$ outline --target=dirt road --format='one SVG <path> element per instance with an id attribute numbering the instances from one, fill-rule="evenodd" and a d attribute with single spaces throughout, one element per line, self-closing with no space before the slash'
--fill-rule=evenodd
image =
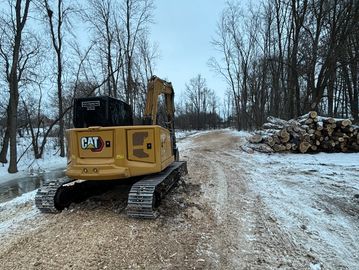
<path id="1" fill-rule="evenodd" d="M 191 136 L 179 142 L 182 158 L 188 161 L 189 174 L 179 186 L 169 194 L 160 207 L 160 217 L 155 220 L 136 220 L 126 217 L 123 195 L 110 195 L 94 198 L 74 206 L 58 215 L 43 215 L 33 208 L 32 201 L 19 202 L 16 206 L 16 211 L 11 207 L 2 206 L 0 214 L 0 234 L 0 269 L 278 269 L 354 269 L 355 261 L 347 266 L 335 261 L 328 264 L 320 260 L 326 249 L 315 252 L 305 245 L 305 236 L 298 236 L 281 223 L 280 215 L 268 203 L 268 193 L 262 193 L 252 173 L 256 168 L 256 162 L 247 154 L 240 152 L 241 137 L 229 131 L 215 131 Z M 351 249 L 358 254 L 359 246 L 354 242 Z"/>

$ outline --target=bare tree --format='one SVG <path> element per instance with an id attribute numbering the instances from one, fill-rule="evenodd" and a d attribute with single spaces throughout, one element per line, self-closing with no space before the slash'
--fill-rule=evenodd
<path id="1" fill-rule="evenodd" d="M 288 43 L 288 57 L 289 61 L 288 76 L 288 114 L 287 118 L 294 118 L 295 116 L 299 116 L 301 112 L 300 107 L 300 91 L 298 79 L 298 59 L 300 36 L 301 32 L 303 28 L 303 23 L 306 15 L 308 4 L 307 0 L 302 1 L 300 0 L 292 0 L 291 3 L 291 27 L 290 32 L 291 38 L 289 39 L 293 42 Z"/>
<path id="2" fill-rule="evenodd" d="M 251 65 L 254 59 L 256 47 L 256 43 L 258 28 L 258 16 L 253 17 L 249 20 L 244 16 L 239 4 L 230 2 L 227 7 L 223 12 L 218 25 L 217 36 L 212 43 L 216 49 L 223 53 L 223 63 L 212 58 L 210 61 L 210 66 L 224 77 L 233 93 L 233 96 L 236 106 L 237 129 L 247 129 L 252 119 L 248 111 L 248 99 L 250 95 L 249 80 Z"/>
<path id="3" fill-rule="evenodd" d="M 151 45 L 147 34 L 143 33 L 139 39 L 137 43 L 137 52 L 134 59 L 134 80 L 135 85 L 133 93 L 135 102 L 132 106 L 134 111 L 133 114 L 139 118 L 142 118 L 142 113 L 143 113 L 146 101 L 147 87 L 147 83 L 150 78 L 154 75 L 155 66 L 155 62 L 158 57 L 158 50 L 156 45 Z"/>
<path id="4" fill-rule="evenodd" d="M 40 95 L 38 101 L 33 97 L 31 96 L 26 97 L 26 101 L 22 97 L 22 103 L 29 128 L 31 139 L 32 148 L 33 150 L 35 159 L 38 159 L 42 157 L 42 149 L 40 148 L 39 141 L 40 135 L 42 135 L 40 131 L 41 127 L 44 127 L 44 115 L 41 113 L 42 109 L 41 107 L 42 103 L 42 92 L 40 87 Z"/>
<path id="5" fill-rule="evenodd" d="M 8 36 L 11 41 L 11 54 L 7 53 L 2 41 L 0 43 L 0 50 L 1 56 L 4 61 L 5 65 L 6 78 L 9 86 L 9 103 L 7 111 L 7 130 L 10 143 L 10 161 L 8 169 L 9 173 L 17 173 L 17 146 L 16 142 L 17 126 L 17 112 L 19 100 L 19 82 L 21 79 L 26 66 L 26 60 L 21 67 L 20 65 L 21 61 L 22 35 L 27 21 L 31 0 L 17 0 L 14 5 L 10 5 L 11 13 L 10 21 L 2 20 L 1 33 L 1 37 Z M 10 33 L 6 32 L 10 30 Z"/>
<path id="6" fill-rule="evenodd" d="M 55 52 L 56 56 L 56 61 L 57 69 L 56 76 L 57 92 L 58 112 L 58 116 L 63 115 L 63 55 L 64 29 L 64 25 L 65 21 L 69 19 L 70 7 L 65 7 L 63 1 L 64 0 L 57 0 L 56 3 L 55 13 L 51 7 L 48 0 L 44 0 L 44 4 L 46 13 L 46 17 L 49 25 L 50 34 L 52 46 Z M 60 147 L 60 156 L 63 157 L 65 156 L 64 127 L 64 119 L 60 117 L 59 124 L 59 135 L 58 135 Z"/>
<path id="7" fill-rule="evenodd" d="M 206 85 L 206 81 L 200 74 L 190 80 L 189 84 L 186 84 L 186 92 L 187 98 L 192 106 L 193 106 L 196 117 L 195 121 L 197 130 L 201 128 L 200 117 L 200 113 L 203 107 L 202 107 L 205 102 L 206 97 L 206 93 L 208 89 Z"/>
<path id="8" fill-rule="evenodd" d="M 147 81 L 153 73 L 153 61 L 157 57 L 155 47 L 150 46 L 147 32 L 149 26 L 152 21 L 152 13 L 154 6 L 152 0 L 125 0 L 120 3 L 112 0 L 107 0 L 95 1 L 89 0 L 89 11 L 86 16 L 88 21 L 91 25 L 92 33 L 92 39 L 96 44 L 99 54 L 99 59 L 102 64 L 104 77 L 109 77 L 107 85 L 106 93 L 112 96 L 122 98 L 128 103 L 132 105 L 134 115 L 140 116 L 144 102 L 144 97 Z"/>
<path id="9" fill-rule="evenodd" d="M 217 26 L 216 34 L 217 36 L 212 42 L 212 43 L 216 50 L 217 50 L 223 54 L 223 58 L 219 62 L 217 59 L 213 58 L 210 59 L 209 64 L 215 72 L 219 73 L 225 80 L 229 88 L 232 92 L 235 105 L 234 107 L 236 111 L 235 114 L 236 121 L 236 125 L 239 130 L 240 126 L 240 101 L 241 95 L 239 91 L 239 83 L 238 79 L 240 78 L 239 69 L 239 65 L 237 62 L 237 58 L 233 52 L 233 41 L 229 32 L 229 24 L 233 24 L 231 17 L 235 19 L 240 17 L 239 11 L 236 7 L 230 6 L 223 11 L 219 22 Z"/>
<path id="10" fill-rule="evenodd" d="M 219 117 L 217 111 L 217 98 L 212 90 L 207 87 L 206 79 L 202 75 L 198 74 L 196 77 L 192 78 L 186 86 L 185 95 L 185 109 L 180 109 L 183 115 L 177 114 L 178 117 L 182 117 L 184 123 L 183 118 L 187 118 L 186 128 L 204 129 L 212 127 L 212 128 L 216 128 L 219 121 Z"/>
<path id="11" fill-rule="evenodd" d="M 116 97 L 124 94 L 120 92 L 119 77 L 119 71 L 123 64 L 123 57 L 122 36 L 123 31 L 118 22 L 119 12 L 118 13 L 119 8 L 114 0 L 102 0 L 98 1 L 92 0 L 88 0 L 89 10 L 85 15 L 87 21 L 90 25 L 93 32 L 91 37 L 98 50 L 98 57 L 99 61 L 102 65 L 103 79 L 106 79 L 106 92 L 108 96 Z"/>
<path id="12" fill-rule="evenodd" d="M 210 59 L 210 65 L 215 71 L 225 78 L 228 86 L 233 91 L 233 100 L 238 128 L 248 128 L 261 125 L 267 115 L 272 115 L 284 118 L 291 118 L 302 114 L 310 110 L 317 110 L 322 114 L 333 116 L 350 116 L 358 120 L 358 69 L 357 65 L 358 49 L 358 22 L 359 4 L 352 0 L 339 1 L 277 0 L 266 0 L 255 9 L 242 12 L 238 1 L 230 1 L 224 10 L 218 24 L 217 35 L 213 42 L 214 47 L 222 53 L 222 59 Z"/>
<path id="13" fill-rule="evenodd" d="M 134 71 L 135 65 L 134 60 L 136 52 L 136 46 L 140 39 L 144 37 L 143 33 L 144 34 L 148 28 L 148 26 L 152 21 L 152 12 L 154 8 L 153 0 L 124 0 L 121 6 L 121 22 L 123 23 L 124 27 L 122 42 L 122 46 L 124 49 L 124 66 L 123 73 L 124 85 L 126 100 L 129 104 L 133 104 L 136 90 L 135 88 Z"/>
<path id="14" fill-rule="evenodd" d="M 103 66 L 104 78 L 108 77 L 106 85 L 106 93 L 110 96 L 117 97 L 118 93 L 118 71 L 120 66 L 122 66 L 122 47 L 117 45 L 117 38 L 119 26 L 116 20 L 118 7 L 114 1 L 110 0 L 102 0 L 98 1 L 92 0 L 88 0 L 89 10 L 85 15 L 86 19 L 89 23 L 94 34 L 92 37 L 93 43 L 96 44 L 99 52 L 99 57 Z"/>

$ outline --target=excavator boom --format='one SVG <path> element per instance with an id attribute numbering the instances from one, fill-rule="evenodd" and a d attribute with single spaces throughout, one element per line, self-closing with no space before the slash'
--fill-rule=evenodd
<path id="1" fill-rule="evenodd" d="M 179 158 L 178 151 L 176 145 L 174 121 L 175 106 L 174 105 L 174 90 L 171 82 L 166 81 L 155 76 L 153 76 L 148 80 L 147 93 L 146 104 L 144 114 L 144 124 L 154 125 L 158 124 L 157 118 L 158 114 L 158 104 L 159 98 L 162 94 L 164 96 L 164 100 L 166 113 L 166 120 L 165 124 L 167 129 L 170 131 L 172 143 L 173 153 L 177 162 Z"/>
<path id="2" fill-rule="evenodd" d="M 166 112 L 167 118 L 170 123 L 174 123 L 174 111 L 175 113 L 174 104 L 174 90 L 171 83 L 161 79 L 155 76 L 153 76 L 148 80 L 147 95 L 146 104 L 145 108 L 144 117 L 145 120 L 149 120 L 152 125 L 157 125 L 158 101 L 159 96 L 163 94 L 165 98 Z"/>

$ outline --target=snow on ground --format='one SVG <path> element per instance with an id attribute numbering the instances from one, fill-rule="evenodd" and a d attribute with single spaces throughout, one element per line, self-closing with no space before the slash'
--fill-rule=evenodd
<path id="1" fill-rule="evenodd" d="M 34 218 L 39 211 L 38 211 L 33 203 L 36 193 L 36 189 L 12 200 L 4 203 L 0 203 L 0 210 L 1 214 L 0 219 L 0 235 L 8 232 L 14 229 L 22 224 L 26 220 Z"/>
<path id="2" fill-rule="evenodd" d="M 179 142 L 180 141 L 185 138 L 192 137 L 197 137 L 207 133 L 213 132 L 213 130 L 199 130 L 201 131 L 195 130 L 176 130 L 175 135 L 176 133 L 176 138 Z"/>
<path id="3" fill-rule="evenodd" d="M 59 148 L 57 147 L 55 138 L 48 138 L 48 140 L 43 158 L 39 159 L 34 159 L 34 155 L 32 150 L 30 137 L 24 137 L 18 139 L 18 158 L 22 157 L 18 163 L 18 173 L 12 174 L 8 174 L 8 164 L 4 164 L 0 165 L 0 184 L 11 180 L 19 178 L 44 172 L 58 169 L 65 168 L 66 164 L 66 158 L 59 157 Z"/>
<path id="4" fill-rule="evenodd" d="M 195 130 L 184 131 L 180 130 L 182 131 L 176 131 L 176 137 L 177 141 L 176 143 L 179 150 L 180 156 L 181 159 L 181 154 L 188 149 L 191 148 L 192 141 L 190 140 L 183 140 L 186 138 L 195 138 L 203 135 L 204 134 L 211 132 L 213 130 L 194 131 Z"/>
<path id="5" fill-rule="evenodd" d="M 59 155 L 54 138 L 49 138 L 48 141 L 43 158 L 35 160 L 33 155 L 32 148 L 29 146 L 31 142 L 30 137 L 18 138 L 18 158 L 21 158 L 18 164 L 18 173 L 12 174 L 8 174 L 8 164 L 3 164 L 0 167 L 0 184 L 4 190 L 11 188 L 15 181 L 18 181 L 18 186 L 26 190 L 28 185 L 33 186 L 35 183 L 22 182 L 26 177 L 31 176 L 42 174 L 42 173 L 65 168 L 66 162 L 66 158 L 61 158 Z M 25 193 L 18 197 L 0 204 L 0 210 L 1 214 L 0 219 L 0 235 L 5 235 L 6 232 L 10 232 L 22 224 L 34 218 L 39 213 L 34 204 L 34 199 L 36 192 L 36 190 Z"/>
<path id="6" fill-rule="evenodd" d="M 196 133 L 196 131 L 186 130 L 176 130 L 175 132 L 176 138 L 177 140 L 181 140 L 195 133 Z"/>
<path id="7" fill-rule="evenodd" d="M 12 208 L 21 206 L 27 203 L 29 202 L 27 201 L 33 200 L 35 197 L 36 192 L 34 189 L 34 191 L 23 194 L 23 195 L 13 199 L 13 200 L 7 202 L 1 203 L 0 204 L 0 210 L 4 210 Z"/>
<path id="8" fill-rule="evenodd" d="M 232 147 L 231 153 L 234 158 L 238 158 L 246 169 L 243 173 L 248 180 L 248 185 L 260 198 L 271 213 L 274 220 L 288 235 L 296 246 L 302 246 L 313 259 L 309 269 L 358 269 L 359 232 L 359 153 L 340 153 L 296 154 L 286 153 L 266 154 L 260 153 L 248 154 Z M 17 224 L 37 216 L 38 211 L 34 207 L 32 203 L 36 190 L 8 202 L 0 204 L 0 210 L 4 220 L 0 219 L 0 233 L 9 231 Z M 20 162 L 19 167 L 20 173 L 13 175 L 7 174 L 7 167 L 0 167 L 0 183 L 7 180 L 32 172 L 52 169 L 66 166 L 66 160 L 57 156 L 55 148 L 49 145 L 44 158 L 34 162 L 31 152 L 26 153 Z M 187 150 L 194 148 L 193 140 L 181 140 L 185 138 L 198 138 L 202 135 L 212 131 L 176 131 L 180 153 L 186 154 Z M 237 137 L 246 138 L 250 133 L 234 131 L 227 128 L 226 133 L 230 133 Z"/>
<path id="9" fill-rule="evenodd" d="M 225 220 L 236 212 L 241 216 L 246 208 L 248 216 L 244 215 L 241 220 L 248 224 L 254 215 L 247 206 L 248 194 L 255 194 L 255 198 L 259 198 L 255 208 L 259 208 L 259 218 L 265 219 L 262 223 L 258 223 L 263 233 L 255 234 L 244 229 L 236 223 L 231 224 L 238 230 L 238 234 L 230 235 L 231 241 L 224 242 L 216 252 L 220 253 L 241 237 L 252 239 L 237 248 L 256 242 L 260 246 L 262 235 L 271 234 L 265 250 L 258 246 L 264 258 L 272 255 L 271 251 L 281 247 L 287 251 L 281 240 L 289 238 L 287 245 L 293 245 L 293 251 L 287 250 L 296 261 L 301 255 L 296 250 L 305 250 L 310 262 L 309 269 L 313 270 L 328 269 L 358 269 L 359 232 L 359 153 L 309 154 L 266 154 L 260 153 L 248 154 L 239 150 L 230 136 L 224 136 L 220 132 L 242 138 L 247 137 L 248 133 L 234 131 L 228 129 L 224 131 L 216 131 L 214 136 L 200 136 L 211 131 L 178 133 L 177 138 L 192 138 L 188 140 L 179 139 L 178 146 L 181 154 L 187 155 L 192 162 L 189 166 L 193 181 L 198 184 L 208 180 L 208 191 L 213 193 L 216 202 L 215 209 L 219 208 L 217 212 L 220 228 L 225 229 L 232 225 Z M 35 229 L 30 221 L 41 217 L 33 204 L 35 190 L 0 205 L 0 242 L 21 224 L 31 224 L 26 228 Z M 38 168 L 49 168 L 48 164 L 56 164 L 55 151 L 46 153 L 44 160 L 38 163 Z M 272 234 L 275 230 L 265 226 L 273 222 L 284 235 Z M 233 201 L 233 209 L 228 207 L 228 213 L 222 211 L 232 204 L 224 203 L 226 196 Z M 196 221 L 206 207 L 199 205 L 195 216 Z M 86 215 L 78 213 L 77 218 L 86 217 L 94 212 L 86 210 Z M 245 183 L 248 192 L 241 192 L 241 183 Z M 28 173 L 28 165 L 22 164 L 23 173 Z M 32 162 L 31 155 L 23 161 Z M 232 186 L 228 186 L 222 181 L 228 181 Z M 71 216 L 68 222 L 72 222 L 75 216 Z M 113 227 L 118 228 L 118 219 Z M 99 228 L 103 228 L 103 223 L 98 223 Z M 280 244 L 272 247 L 273 241 Z M 238 204 L 244 199 L 245 205 Z M 235 178 L 240 174 L 241 181 Z M 127 225 L 128 219 L 122 219 Z M 205 167 L 206 163 L 214 166 Z M 216 245 L 209 245 L 214 250 Z M 198 232 L 204 231 L 201 226 Z M 210 228 L 217 225 L 209 224 Z M 253 258 L 252 252 L 248 258 Z M 222 147 L 226 151 L 221 153 Z M 173 239 L 182 239 L 177 236 Z M 167 227 L 162 225 L 157 228 Z M 0 176 L 4 175 L 1 170 Z"/>
<path id="10" fill-rule="evenodd" d="M 251 179 L 252 187 L 259 195 L 277 219 L 278 224 L 287 230 L 288 234 L 292 236 L 295 243 L 304 247 L 313 257 L 317 259 L 318 263 L 313 265 L 312 269 L 322 269 L 318 266 L 333 269 L 358 269 L 359 256 L 357 252 L 359 248 L 359 234 L 354 232 L 358 232 L 359 228 L 358 218 L 359 210 L 359 153 L 321 153 L 312 155 L 308 154 L 267 154 L 259 153 L 249 154 L 241 153 L 242 157 L 246 154 L 250 169 L 247 174 Z M 340 261 L 334 267 L 332 263 Z"/>
<path id="11" fill-rule="evenodd" d="M 230 128 L 226 129 L 224 129 L 228 132 L 229 132 L 235 136 L 240 136 L 238 137 L 246 138 L 250 136 L 251 135 L 253 135 L 249 132 L 245 131 L 239 131 L 232 129 L 228 129 Z"/>

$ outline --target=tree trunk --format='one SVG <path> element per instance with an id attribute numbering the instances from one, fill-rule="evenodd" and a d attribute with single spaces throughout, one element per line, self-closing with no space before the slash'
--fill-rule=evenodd
<path id="1" fill-rule="evenodd" d="M 15 68 L 15 73 L 11 77 L 10 86 L 11 84 L 10 88 L 9 113 L 8 118 L 9 116 L 9 123 L 10 125 L 8 127 L 10 139 L 10 160 L 8 170 L 9 173 L 15 173 L 18 171 L 17 168 L 17 147 L 16 138 L 17 132 L 16 134 L 17 126 L 17 119 L 18 97 L 19 99 L 18 88 L 17 73 Z"/>
<path id="2" fill-rule="evenodd" d="M 24 27 L 26 22 L 30 4 L 30 0 L 26 0 L 24 12 L 21 17 L 21 6 L 22 0 L 17 0 L 15 6 L 16 18 L 16 23 L 14 26 L 14 30 L 15 32 L 13 49 L 11 70 L 8 79 L 10 94 L 9 102 L 8 121 L 9 124 L 8 127 L 10 139 L 10 161 L 8 171 L 10 173 L 17 173 L 17 146 L 16 142 L 17 116 L 18 102 L 19 98 L 18 83 L 20 79 L 18 76 L 18 72 L 19 58 L 21 46 L 22 31 Z"/>
<path id="3" fill-rule="evenodd" d="M 63 39 L 62 34 L 62 25 L 64 18 L 64 13 L 62 4 L 63 4 L 62 0 L 58 0 L 57 5 L 57 16 L 58 14 L 56 32 L 55 31 L 55 27 L 53 23 L 53 13 L 49 6 L 48 1 L 45 1 L 45 6 L 47 11 L 50 29 L 51 39 L 53 47 L 56 53 L 57 69 L 57 90 L 58 104 L 59 126 L 59 131 L 58 135 L 60 147 L 60 156 L 65 157 L 64 131 L 64 121 L 63 116 L 64 118 L 63 107 L 63 95 L 62 90 L 63 92 L 62 74 L 63 70 L 62 59 L 62 43 Z"/>
<path id="4" fill-rule="evenodd" d="M 7 158 L 7 154 L 9 146 L 9 132 L 7 127 L 4 135 L 2 148 L 0 154 L 0 162 L 2 163 L 6 163 L 8 162 Z"/>
<path id="5" fill-rule="evenodd" d="M 65 152 L 64 133 L 64 127 L 63 108 L 63 104 L 62 85 L 62 67 L 61 56 L 61 52 L 59 52 L 58 55 L 58 76 L 57 80 L 58 88 L 58 97 L 59 107 L 58 112 L 59 116 L 62 116 L 59 122 L 59 134 L 60 154 L 61 157 L 65 157 Z"/>
<path id="6" fill-rule="evenodd" d="M 8 104 L 7 111 L 7 118 L 5 134 L 4 135 L 2 148 L 0 154 L 0 162 L 2 163 L 6 163 L 8 162 L 7 157 L 8 150 L 9 146 L 9 141 L 10 137 L 9 135 L 9 131 L 8 127 L 10 126 L 9 110 L 9 106 Z"/>

